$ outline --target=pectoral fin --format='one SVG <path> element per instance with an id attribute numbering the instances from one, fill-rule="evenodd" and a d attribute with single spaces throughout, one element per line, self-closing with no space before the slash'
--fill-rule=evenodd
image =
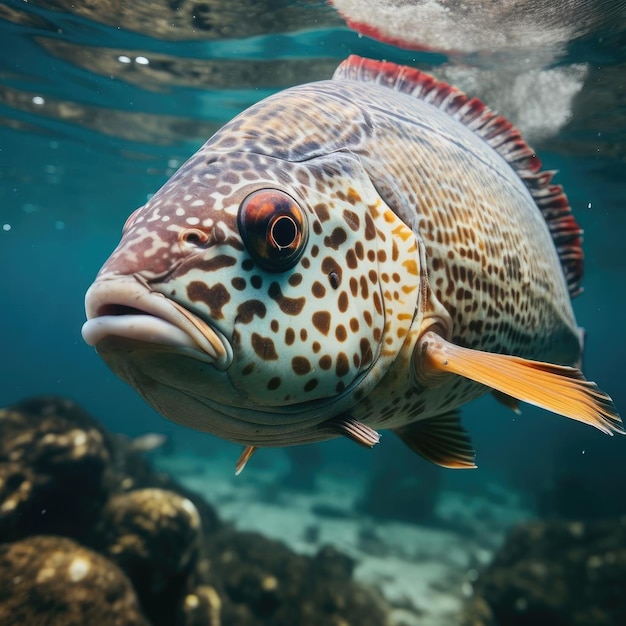
<path id="1" fill-rule="evenodd" d="M 452 411 L 436 417 L 418 421 L 393 430 L 396 435 L 412 450 L 431 462 L 446 468 L 461 469 L 476 468 L 475 461 L 475 452 L 468 434 L 461 425 L 459 411 Z"/>
<path id="2" fill-rule="evenodd" d="M 380 441 L 380 437 L 379 433 L 367 425 L 347 415 L 343 414 L 332 418 L 322 423 L 319 427 L 322 430 L 345 436 L 355 442 L 362 446 L 371 448 Z"/>
<path id="3" fill-rule="evenodd" d="M 420 357 L 424 362 L 422 366 L 436 371 L 456 374 L 480 383 L 512 397 L 595 427 L 608 434 L 625 432 L 620 418 L 610 397 L 599 389 L 595 383 L 586 380 L 579 369 L 533 361 L 514 356 L 489 353 L 461 347 L 448 342 L 431 331 L 423 336 L 420 346 Z"/>

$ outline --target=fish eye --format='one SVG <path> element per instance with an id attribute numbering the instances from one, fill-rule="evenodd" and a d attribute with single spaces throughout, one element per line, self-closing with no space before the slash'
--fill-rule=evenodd
<path id="1" fill-rule="evenodd" d="M 272 272 L 281 272 L 290 269 L 298 262 L 305 248 L 307 236 L 307 225 L 304 214 L 295 200 L 285 192 L 272 189 L 262 189 L 252 193 L 245 198 L 239 207 L 238 218 L 239 231 L 248 252 L 261 267 Z"/>

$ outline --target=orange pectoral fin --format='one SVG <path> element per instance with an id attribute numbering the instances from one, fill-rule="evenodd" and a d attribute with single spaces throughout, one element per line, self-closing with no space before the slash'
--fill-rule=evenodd
<path id="1" fill-rule="evenodd" d="M 533 361 L 514 356 L 489 353 L 456 346 L 444 340 L 433 332 L 427 332 L 421 340 L 421 355 L 424 360 L 424 366 L 442 372 L 454 373 L 485 385 L 509 396 L 581 422 L 591 425 L 608 434 L 618 433 L 625 434 L 622 422 L 610 397 L 599 389 L 595 383 L 586 380 L 579 369 Z"/>

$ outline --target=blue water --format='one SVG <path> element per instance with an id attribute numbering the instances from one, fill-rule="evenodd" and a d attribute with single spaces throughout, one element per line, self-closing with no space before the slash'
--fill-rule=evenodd
<path id="1" fill-rule="evenodd" d="M 223 123 L 260 98 L 296 82 L 326 78 L 350 52 L 436 70 L 450 62 L 473 69 L 440 53 L 410 52 L 379 43 L 350 31 L 325 3 L 301 3 L 297 21 L 276 32 L 253 32 L 237 39 L 212 35 L 209 39 L 170 41 L 116 24 L 113 16 L 101 21 L 43 7 L 45 3 L 4 2 L 0 17 L 0 324 L 2 331 L 0 406 L 41 393 L 72 397 L 112 430 L 134 435 L 150 431 L 174 434 L 180 449 L 190 448 L 198 454 L 232 447 L 233 464 L 239 448 L 209 437 L 191 434 L 160 417 L 111 372 L 81 337 L 84 294 L 98 270 L 116 244 L 126 217 L 141 204 Z M 626 185 L 624 177 L 626 110 L 624 103 L 626 47 L 618 35 L 609 32 L 576 41 L 551 67 L 589 63 L 589 75 L 571 107 L 569 123 L 535 142 L 547 169 L 557 169 L 576 215 L 586 232 L 586 291 L 574 302 L 579 323 L 587 329 L 586 374 L 612 395 L 618 408 L 626 414 L 626 394 L 622 363 L 626 346 L 626 263 L 624 254 Z M 592 429 L 526 406 L 518 417 L 487 397 L 464 409 L 465 423 L 477 447 L 479 470 L 468 474 L 445 472 L 444 481 L 460 488 L 480 489 L 494 475 L 513 488 L 525 489 L 566 467 L 600 485 L 610 483 L 623 494 L 622 466 L 626 453 L 626 439 L 606 437 Z M 369 471 L 377 452 L 362 451 L 345 441 L 324 444 L 320 470 L 338 459 Z M 273 72 L 246 72 L 247 65 L 277 62 Z M 217 72 L 200 78 L 184 71 L 214 65 Z M 407 472 L 420 471 L 422 462 L 407 456 Z M 176 72 L 166 72 L 164 58 L 179 65 Z M 381 445 L 394 445 L 389 434 Z"/>

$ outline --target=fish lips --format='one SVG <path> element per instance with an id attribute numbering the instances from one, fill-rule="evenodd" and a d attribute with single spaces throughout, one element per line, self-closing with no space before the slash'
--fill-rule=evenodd
<path id="1" fill-rule="evenodd" d="M 86 343 L 96 348 L 99 352 L 120 351 L 126 343 L 137 349 L 155 350 L 178 353 L 210 364 L 221 370 L 227 369 L 232 361 L 232 350 L 229 343 L 223 335 L 200 318 L 176 302 L 159 292 L 151 290 L 139 276 L 102 276 L 92 284 L 85 296 L 85 307 L 88 321 L 82 326 L 82 336 Z"/>

